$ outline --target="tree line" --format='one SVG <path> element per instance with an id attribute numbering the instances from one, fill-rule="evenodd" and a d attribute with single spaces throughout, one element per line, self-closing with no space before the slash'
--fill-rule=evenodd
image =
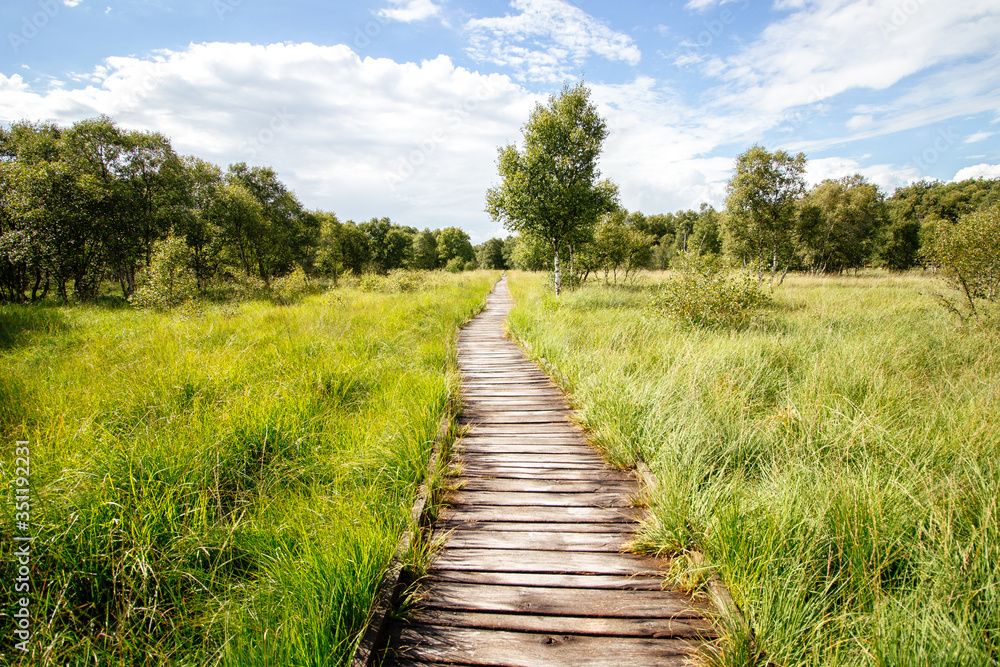
<path id="1" fill-rule="evenodd" d="M 809 189 L 805 182 L 806 156 L 752 146 L 736 158 L 723 211 L 702 203 L 700 210 L 648 216 L 621 208 L 616 184 L 600 177 L 597 162 L 608 130 L 582 81 L 536 105 L 523 129 L 523 144 L 499 147 L 497 164 L 501 182 L 486 192 L 486 211 L 519 236 L 506 256 L 514 268 L 552 268 L 557 294 L 565 272 L 572 283 L 596 274 L 615 282 L 641 268 L 667 269 L 678 255 L 722 255 L 756 273 L 760 282 L 768 273 L 772 283 L 792 270 L 829 274 L 873 266 L 903 271 L 933 261 L 931 249 L 941 223 L 955 223 L 972 212 L 983 211 L 1000 202 L 1000 179 L 948 183 L 921 181 L 896 190 L 890 197 L 860 174 L 826 180 Z"/>
<path id="2" fill-rule="evenodd" d="M 182 240 L 183 262 L 200 289 L 249 276 L 266 284 L 300 267 L 306 275 L 327 277 L 402 269 L 548 269 L 574 283 L 598 277 L 609 283 L 630 278 L 639 268 L 667 269 L 679 254 L 722 255 L 773 279 L 790 270 L 830 273 L 875 266 L 901 271 L 924 264 L 937 227 L 1000 202 L 1000 179 L 946 183 L 921 181 L 887 195 L 859 174 L 805 188 L 806 157 L 753 146 L 737 158 L 724 210 L 703 203 L 699 209 L 652 215 L 627 211 L 619 205 L 617 185 L 601 179 L 595 164 L 607 131 L 581 83 L 537 106 L 525 128 L 525 148 L 503 147 L 498 160 L 503 183 L 487 193 L 487 210 L 516 234 L 474 246 L 468 234 L 457 227 L 423 231 L 382 218 L 341 222 L 333 212 L 307 210 L 271 168 L 236 163 L 225 169 L 195 157 L 177 155 L 164 134 L 124 130 L 108 117 L 80 121 L 69 127 L 24 121 L 0 130 L 0 301 L 39 302 L 54 291 L 62 299 L 94 300 L 110 280 L 130 299 L 161 242 Z"/>
<path id="3" fill-rule="evenodd" d="M 400 268 L 459 270 L 502 263 L 481 247 L 474 248 L 467 233 L 455 227 L 422 231 L 378 217 L 365 222 L 340 221 L 333 212 L 307 210 L 272 169 L 238 162 L 225 169 L 199 158 L 176 155 L 168 138 L 159 133 L 124 130 L 106 116 L 65 126 L 22 121 L 0 131 L 0 301 L 37 303 L 54 291 L 63 300 L 94 301 L 110 280 L 127 300 L 135 293 L 143 272 L 153 262 L 155 249 L 168 239 L 183 239 L 185 270 L 193 274 L 199 289 L 247 275 L 267 284 L 299 267 L 308 275 L 336 278 L 344 273 L 385 272 Z"/>

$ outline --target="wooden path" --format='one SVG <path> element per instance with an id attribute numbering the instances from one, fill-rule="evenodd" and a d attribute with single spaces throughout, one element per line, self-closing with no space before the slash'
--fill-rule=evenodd
<path id="1" fill-rule="evenodd" d="M 423 584 L 418 608 L 392 625 L 384 665 L 407 666 L 425 665 L 523 667 L 605 665 L 618 667 L 686 664 L 700 643 L 714 636 L 710 606 L 661 587 L 663 561 L 622 552 L 641 510 L 631 506 L 638 487 L 630 475 L 609 467 L 570 420 L 570 410 L 561 392 L 515 344 L 502 336 L 502 324 L 511 306 L 505 280 L 501 280 L 489 298 L 488 309 L 462 329 L 458 343 L 466 421 L 472 428 L 455 450 L 459 489 L 451 494 L 433 529 L 447 538 Z"/>

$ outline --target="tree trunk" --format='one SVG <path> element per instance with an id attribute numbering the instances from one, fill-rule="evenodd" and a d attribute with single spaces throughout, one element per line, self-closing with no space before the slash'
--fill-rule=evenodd
<path id="1" fill-rule="evenodd" d="M 561 277 L 559 259 L 559 253 L 558 244 L 554 244 L 554 283 L 555 293 L 558 298 L 561 292 Z"/>

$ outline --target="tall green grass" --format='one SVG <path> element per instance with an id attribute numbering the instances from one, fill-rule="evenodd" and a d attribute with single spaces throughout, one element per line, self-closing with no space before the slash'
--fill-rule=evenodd
<path id="1" fill-rule="evenodd" d="M 737 332 L 679 327 L 648 309 L 649 292 L 586 287 L 555 300 L 536 275 L 516 274 L 509 281 L 517 303 L 508 325 L 532 355 L 548 365 L 580 405 L 583 420 L 611 461 L 627 467 L 642 458 L 653 468 L 660 484 L 643 537 L 645 547 L 679 558 L 692 549 L 702 550 L 727 584 L 749 621 L 749 630 L 732 630 L 716 662 L 724 664 L 829 665 L 996 665 L 1000 660 L 1000 342 L 991 332 L 961 331 L 931 295 L 941 287 L 920 274 L 817 278 L 791 275 L 775 293 L 775 305 L 756 326 Z"/>
<path id="2" fill-rule="evenodd" d="M 5 488 L 11 487 L 16 439 L 31 442 L 33 526 L 31 654 L 12 649 L 13 563 L 6 553 L 16 532 L 12 505 L 5 501 L 0 515 L 2 651 L 11 664 L 341 665 L 351 656 L 381 576 L 403 530 L 455 377 L 450 357 L 456 328 L 480 309 L 496 275 L 483 272 L 434 278 L 415 291 L 384 293 L 345 287 L 283 306 L 258 301 L 158 312 L 81 306 L 65 308 L 0 307 L 0 437 Z"/>

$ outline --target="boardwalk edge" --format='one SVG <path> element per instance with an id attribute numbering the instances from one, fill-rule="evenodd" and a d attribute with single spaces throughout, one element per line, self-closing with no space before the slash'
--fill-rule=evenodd
<path id="1" fill-rule="evenodd" d="M 706 582 L 710 598 L 723 617 L 741 626 L 746 626 L 746 621 L 728 588 L 718 575 L 714 568 L 709 568 Z M 655 476 L 644 461 L 639 460 L 635 468 L 637 475 L 647 489 L 651 492 L 657 488 L 658 484 Z M 697 568 L 707 567 L 705 556 L 700 551 L 694 550 L 689 553 L 691 560 Z"/>
<path id="2" fill-rule="evenodd" d="M 350 667 L 372 667 L 379 650 L 386 644 L 389 616 L 396 607 L 401 592 L 405 586 L 404 575 L 406 568 L 404 562 L 414 538 L 414 531 L 424 531 L 428 522 L 428 504 L 433 492 L 431 486 L 444 449 L 445 443 L 449 441 L 455 421 L 462 409 L 461 391 L 449 391 L 449 395 L 424 476 L 418 490 L 417 498 L 411 510 L 411 523 L 398 542 L 391 562 L 380 583 L 368 622 L 350 662 Z M 449 367 L 455 366 L 455 338 L 449 342 L 447 355 Z M 477 315 L 486 309 L 487 300 L 485 296 L 479 309 L 462 324 L 456 332 Z"/>

